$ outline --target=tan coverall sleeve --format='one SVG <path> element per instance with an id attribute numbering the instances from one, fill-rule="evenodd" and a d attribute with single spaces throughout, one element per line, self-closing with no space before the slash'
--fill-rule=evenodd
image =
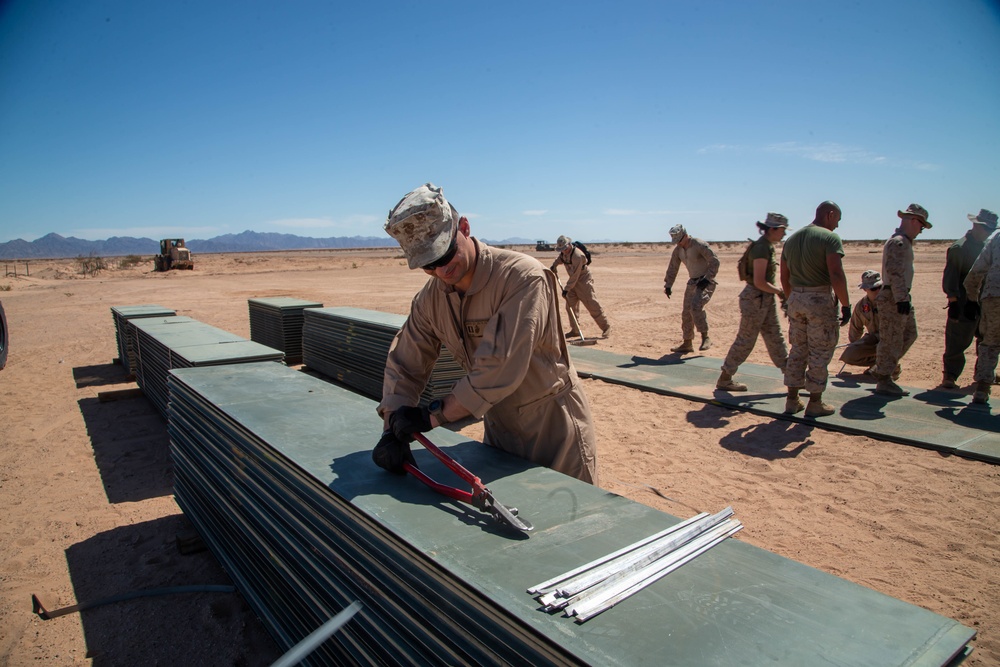
<path id="1" fill-rule="evenodd" d="M 586 266 L 586 259 L 582 252 L 574 248 L 571 254 L 571 262 L 568 266 L 568 278 L 564 289 L 572 290 L 580 279 Z"/>
<path id="2" fill-rule="evenodd" d="M 376 410 L 383 416 L 401 407 L 418 405 L 421 394 L 429 379 L 440 354 L 441 343 L 434 331 L 423 317 L 415 298 L 411 305 L 411 312 L 393 340 L 387 358 L 383 381 L 383 398 Z"/>

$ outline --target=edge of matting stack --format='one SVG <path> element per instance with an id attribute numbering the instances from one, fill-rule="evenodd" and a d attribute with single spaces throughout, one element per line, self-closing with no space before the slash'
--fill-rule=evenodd
<path id="1" fill-rule="evenodd" d="M 405 316 L 377 311 L 346 307 L 306 309 L 303 330 L 303 362 L 306 367 L 334 379 L 371 398 L 381 399 L 385 364 L 393 338 L 406 320 Z M 443 348 L 420 399 L 420 405 L 426 405 L 435 399 L 445 397 L 464 373 L 450 352 Z"/>
<path id="2" fill-rule="evenodd" d="M 302 362 L 302 331 L 304 318 L 303 311 L 307 308 L 322 308 L 322 303 L 290 297 L 279 297 L 253 298 L 248 300 L 250 331 L 250 340 L 283 351 L 286 365 L 296 365 Z"/>
<path id="3" fill-rule="evenodd" d="M 135 346 L 135 329 L 128 326 L 128 320 L 152 317 L 161 317 L 174 316 L 176 311 L 154 304 L 141 304 L 143 305 L 119 306 L 112 306 L 111 310 L 115 326 L 116 342 L 121 363 L 128 374 L 133 374 L 136 363 L 134 350 Z"/>
<path id="4" fill-rule="evenodd" d="M 723 542 L 614 607 L 582 623 L 542 609 L 527 588 L 679 523 L 680 519 L 439 428 L 427 435 L 536 527 L 530 535 L 501 526 L 484 513 L 434 492 L 411 476 L 394 476 L 371 463 L 371 449 L 383 427 L 372 400 L 280 364 L 251 363 L 170 370 L 169 428 L 178 502 L 283 649 L 289 648 L 354 601 L 363 603 L 363 609 L 309 658 L 310 664 L 497 664 L 680 665 L 782 664 L 947 665 L 967 654 L 975 631 L 947 618 L 731 538 Z M 417 465 L 434 479 L 457 486 L 462 483 L 424 449 L 415 447 Z"/>
<path id="5" fill-rule="evenodd" d="M 282 352 L 245 339 L 220 329 L 185 316 L 153 317 L 129 320 L 127 325 L 135 329 L 136 382 L 165 418 L 168 404 L 167 375 L 169 369 L 202 366 L 236 364 L 260 361 L 282 362 Z"/>

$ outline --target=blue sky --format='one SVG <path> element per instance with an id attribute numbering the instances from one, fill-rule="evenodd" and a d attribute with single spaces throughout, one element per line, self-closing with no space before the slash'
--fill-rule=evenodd
<path id="1" fill-rule="evenodd" d="M 1000 206 L 1000 3 L 977 0 L 862 2 L 772 1 L 338 3 L 301 1 L 8 0 L 0 4 L 0 242 L 58 234 L 93 240 L 117 236 L 205 238 L 247 230 L 317 236 L 379 236 L 386 213 L 404 193 L 428 180 L 440 186 L 479 237 L 642 241 L 665 240 L 676 222 L 707 240 L 735 240 L 757 235 L 753 223 L 772 211 L 785 213 L 795 229 L 810 222 L 817 203 L 833 198 L 844 210 L 843 239 L 886 238 L 896 226 L 896 210 L 916 201 L 931 211 L 929 238 L 957 238 L 970 226 L 966 214 Z"/>

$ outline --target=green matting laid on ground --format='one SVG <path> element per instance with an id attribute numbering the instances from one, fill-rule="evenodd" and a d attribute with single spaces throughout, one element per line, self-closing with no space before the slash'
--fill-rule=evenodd
<path id="1" fill-rule="evenodd" d="M 536 529 L 529 535 L 503 528 L 477 510 L 438 494 L 410 476 L 395 476 L 374 466 L 370 453 L 383 428 L 374 401 L 277 363 L 246 364 L 170 370 L 170 429 L 178 501 L 282 646 L 292 644 L 355 599 L 365 604 L 357 616 L 323 646 L 318 660 L 386 664 L 790 665 L 952 665 L 966 656 L 975 631 L 947 618 L 731 538 L 617 606 L 584 623 L 541 611 L 526 588 L 678 523 L 680 519 L 439 428 L 427 436 L 486 483 L 499 501 L 516 507 Z M 460 487 L 464 484 L 418 444 L 413 449 L 419 468 L 439 482 Z"/>
<path id="2" fill-rule="evenodd" d="M 886 397 L 874 393 L 874 384 L 861 384 L 847 376 L 831 376 L 823 399 L 838 410 L 834 415 L 813 419 L 800 414 L 783 415 L 786 391 L 780 371 L 774 367 L 745 363 L 739 369 L 736 380 L 749 386 L 747 392 L 725 392 L 715 388 L 723 360 L 709 357 L 681 357 L 670 355 L 657 359 L 618 354 L 600 350 L 571 347 L 570 354 L 579 375 L 640 389 L 702 402 L 707 402 L 787 420 L 813 424 L 817 427 L 930 449 L 1000 464 L 1000 418 L 992 414 L 989 406 L 971 404 L 971 397 L 955 392 L 906 388 L 912 393 L 905 397 Z"/>

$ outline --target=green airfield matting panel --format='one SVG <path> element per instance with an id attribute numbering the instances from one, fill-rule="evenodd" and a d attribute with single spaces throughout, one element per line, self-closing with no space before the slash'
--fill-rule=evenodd
<path id="1" fill-rule="evenodd" d="M 393 650 L 398 661 L 417 665 L 426 642 L 452 643 L 452 632 L 437 635 L 433 629 L 449 620 L 444 606 L 406 606 L 390 598 L 424 590 L 427 601 L 439 593 L 498 643 L 480 646 L 479 631 L 468 639 L 468 650 L 494 650 L 510 659 L 533 652 L 554 662 L 599 665 L 950 665 L 966 656 L 975 631 L 953 620 L 731 538 L 586 624 L 540 610 L 526 588 L 677 523 L 678 518 L 439 428 L 428 437 L 484 481 L 500 501 L 516 507 L 536 528 L 529 536 L 501 528 L 474 509 L 435 493 L 411 476 L 394 476 L 372 465 L 370 451 L 382 428 L 373 400 L 276 363 L 251 363 L 171 370 L 171 447 L 180 458 L 178 500 L 201 530 L 220 530 L 223 538 L 205 538 L 229 570 L 244 563 L 254 571 L 230 573 L 267 623 L 281 623 L 294 613 L 303 615 L 334 587 L 341 591 L 341 605 L 358 598 L 366 605 L 353 622 L 328 642 L 343 641 L 343 651 L 356 657 Z M 459 487 L 463 483 L 424 449 L 413 446 L 417 464 L 435 480 Z M 317 527 L 307 535 L 297 533 L 296 524 L 334 516 L 354 517 L 339 539 Z M 294 632 L 287 626 L 269 628 L 287 644 L 322 620 L 308 616 Z M 318 589 L 308 585 L 302 559 L 308 559 L 330 583 Z M 304 597 L 288 586 L 292 570 L 310 593 Z M 456 643 L 453 664 L 473 662 Z M 280 511 L 297 521 L 259 520 Z M 196 496 L 217 485 L 219 495 L 199 500 Z M 292 549 L 286 545 L 311 539 L 313 547 Z M 373 641 L 380 634 L 391 634 L 396 644 Z M 215 480 L 231 469 L 230 482 Z M 206 467 L 197 462 L 204 457 L 215 461 Z M 428 588 L 435 581 L 453 584 Z M 342 571 L 349 563 L 356 575 Z"/>
<path id="2" fill-rule="evenodd" d="M 861 384 L 847 376 L 831 376 L 823 399 L 838 409 L 834 415 L 816 419 L 805 417 L 801 412 L 795 415 L 783 414 L 786 391 L 780 371 L 772 366 L 743 363 L 735 379 L 748 385 L 748 392 L 725 392 L 715 388 L 723 360 L 700 356 L 680 358 L 672 354 L 659 359 L 624 355 L 601 350 L 570 347 L 571 357 L 579 375 L 657 393 L 721 405 L 781 419 L 811 424 L 821 428 L 931 449 L 992 463 L 1000 463 L 1000 417 L 992 414 L 989 406 L 973 405 L 969 396 L 953 392 L 909 388 L 911 396 L 897 398 L 874 395 L 874 384 Z"/>

